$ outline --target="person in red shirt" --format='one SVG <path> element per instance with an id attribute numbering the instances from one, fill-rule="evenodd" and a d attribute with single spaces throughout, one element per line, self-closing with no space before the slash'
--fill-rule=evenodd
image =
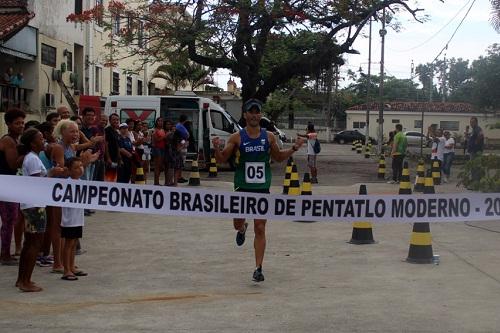
<path id="1" fill-rule="evenodd" d="M 165 171 L 164 164 L 166 136 L 166 132 L 163 128 L 163 118 L 158 118 L 155 122 L 155 126 L 152 137 L 152 155 L 154 166 L 154 185 L 160 185 L 159 178 L 162 171 Z"/>

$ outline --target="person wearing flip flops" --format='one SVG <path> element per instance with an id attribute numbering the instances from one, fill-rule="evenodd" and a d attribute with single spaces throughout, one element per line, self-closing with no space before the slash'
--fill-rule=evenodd
<path id="1" fill-rule="evenodd" d="M 63 253 L 62 253 L 64 272 L 61 279 L 69 281 L 73 281 L 78 280 L 78 276 L 86 276 L 88 273 L 76 269 L 75 262 L 76 243 L 82 236 L 84 221 L 84 209 L 78 208 L 62 207 L 61 232 L 61 236 L 64 240 Z M 84 167 L 81 159 L 77 157 L 73 157 L 66 161 L 66 167 L 68 170 L 69 175 L 72 180 L 79 181 L 84 172 Z"/>
<path id="2" fill-rule="evenodd" d="M 270 193 L 271 177 L 270 159 L 280 162 L 285 161 L 302 146 L 304 140 L 298 136 L 294 145 L 289 150 L 280 150 L 274 134 L 260 127 L 262 104 L 258 99 L 249 99 L 243 106 L 243 115 L 246 122 L 245 128 L 231 135 L 222 151 L 219 149 L 221 142 L 218 137 L 213 138 L 212 143 L 215 153 L 215 157 L 218 163 L 225 163 L 234 153 L 239 152 L 239 157 L 236 166 L 234 184 L 235 192 Z M 253 281 L 258 282 L 264 281 L 262 266 L 266 244 L 265 229 L 266 219 L 254 219 L 254 228 L 255 236 L 254 243 L 256 268 L 253 274 Z M 234 227 L 237 231 L 236 242 L 238 246 L 243 245 L 248 224 L 244 219 L 233 219 Z"/>

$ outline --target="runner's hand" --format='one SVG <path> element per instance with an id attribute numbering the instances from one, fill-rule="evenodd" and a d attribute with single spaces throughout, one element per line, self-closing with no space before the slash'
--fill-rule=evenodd
<path id="1" fill-rule="evenodd" d="M 213 148 L 215 149 L 219 149 L 220 144 L 220 140 L 219 137 L 214 137 L 212 140 Z"/>
<path id="2" fill-rule="evenodd" d="M 304 139 L 301 137 L 297 137 L 296 142 L 295 140 L 295 145 L 298 150 L 303 144 L 304 142 Z"/>

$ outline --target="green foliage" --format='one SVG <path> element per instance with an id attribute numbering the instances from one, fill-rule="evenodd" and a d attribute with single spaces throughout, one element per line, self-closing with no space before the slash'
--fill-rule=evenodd
<path id="1" fill-rule="evenodd" d="M 351 47 L 371 18 L 380 19 L 382 10 L 387 9 L 386 22 L 397 31 L 400 27 L 397 17 L 402 12 L 409 13 L 417 20 L 422 9 L 412 8 L 414 2 L 407 0 L 361 0 L 357 1 L 343 0 L 299 0 L 295 1 L 277 0 L 241 0 L 207 0 L 203 1 L 181 0 L 164 0 L 160 1 L 135 1 L 129 2 L 109 1 L 106 8 L 97 6 L 80 14 L 69 14 L 67 21 L 79 22 L 98 21 L 109 29 L 117 19 L 121 22 L 120 31 L 113 33 L 111 48 L 129 50 L 131 55 L 139 55 L 144 62 L 167 62 L 172 51 L 187 51 L 190 60 L 213 69 L 226 68 L 241 79 L 243 100 L 254 97 L 265 101 L 269 95 L 292 79 L 300 77 L 316 78 L 319 72 L 336 64 L 343 65 L 343 54 L 358 53 Z M 179 86 L 177 69 L 165 66 L 163 73 Z M 110 64 L 116 61 L 115 52 L 111 52 Z"/>
<path id="2" fill-rule="evenodd" d="M 210 82 L 208 78 L 210 71 L 201 66 L 190 61 L 186 52 L 173 52 L 169 54 L 168 64 L 160 65 L 152 77 L 161 78 L 167 81 L 168 84 L 173 87 L 176 92 L 180 88 L 189 84 L 192 90 L 194 90 L 201 85 Z"/>
<path id="3" fill-rule="evenodd" d="M 480 57 L 469 64 L 469 60 L 458 59 L 452 58 L 447 61 L 439 60 L 432 64 L 421 64 L 416 67 L 416 73 L 426 95 L 428 96 L 431 75 L 439 81 L 440 91 L 437 90 L 437 86 L 433 84 L 433 95 L 435 100 L 440 98 L 444 95 L 445 99 L 452 102 L 465 102 L 473 104 L 480 109 L 500 109 L 500 95 L 497 87 L 500 86 L 500 53 L 500 44 L 493 44 L 488 49 L 485 56 Z"/>
<path id="4" fill-rule="evenodd" d="M 500 192 L 500 156 L 496 155 L 480 155 L 465 164 L 458 176 L 459 181 L 458 185 L 463 185 L 467 188 L 477 191 L 486 192 Z M 472 175 L 473 169 L 479 176 L 479 180 L 474 180 L 471 175 Z"/>

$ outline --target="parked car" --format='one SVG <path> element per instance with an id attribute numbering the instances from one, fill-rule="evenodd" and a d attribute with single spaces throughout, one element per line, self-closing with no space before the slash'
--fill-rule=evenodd
<path id="1" fill-rule="evenodd" d="M 351 143 L 356 140 L 362 140 L 364 143 L 365 137 L 365 135 L 356 130 L 346 130 L 338 132 L 334 136 L 334 142 L 341 144 L 347 143 Z M 373 144 L 377 144 L 377 142 L 374 138 L 370 137 L 370 142 Z"/>
<path id="2" fill-rule="evenodd" d="M 275 134 L 275 135 L 278 140 L 278 145 L 281 150 L 283 147 L 283 143 L 288 141 L 285 133 L 276 126 L 274 122 L 270 121 L 267 117 L 261 117 L 260 126 L 271 132 Z"/>
<path id="3" fill-rule="evenodd" d="M 428 137 L 426 135 L 422 135 L 420 132 L 416 131 L 406 131 L 404 133 L 407 139 L 407 142 L 409 146 L 420 146 L 421 142 L 421 138 L 424 147 L 431 147 L 432 145 L 432 140 Z"/>

